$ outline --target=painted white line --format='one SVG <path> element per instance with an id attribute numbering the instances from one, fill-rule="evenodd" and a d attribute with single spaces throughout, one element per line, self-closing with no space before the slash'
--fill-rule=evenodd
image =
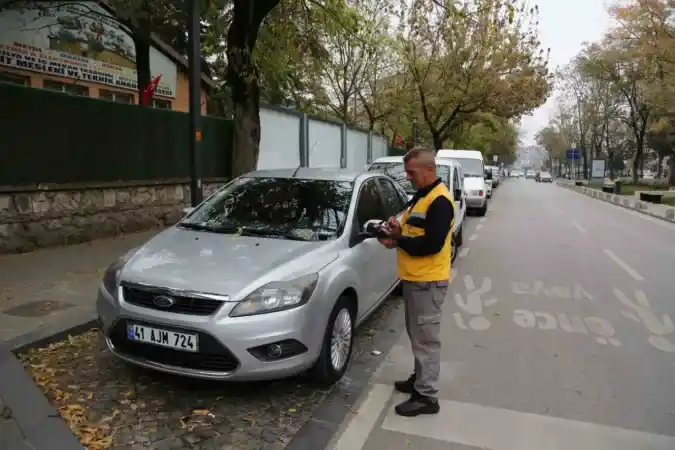
<path id="1" fill-rule="evenodd" d="M 440 400 L 440 413 L 434 416 L 411 419 L 401 417 L 392 412 L 388 413 L 381 428 L 391 431 L 430 438 L 487 450 L 567 450 L 571 448 L 601 450 L 672 450 L 675 446 L 675 437 L 582 422 L 472 404 Z"/>
<path id="2" fill-rule="evenodd" d="M 460 258 L 464 258 L 465 257 L 469 254 L 470 250 L 470 248 L 469 247 L 465 247 L 461 249 L 460 249 L 458 253 L 458 257 Z"/>
<path id="3" fill-rule="evenodd" d="M 484 224 L 480 223 L 476 226 L 476 229 L 477 231 L 481 229 L 482 229 L 483 225 Z"/>
<path id="4" fill-rule="evenodd" d="M 644 281 L 644 278 L 626 263 L 622 260 L 615 254 L 611 251 L 607 249 L 603 249 L 604 253 L 608 255 L 612 260 L 629 274 L 633 278 L 637 281 Z"/>
<path id="5" fill-rule="evenodd" d="M 477 234 L 474 234 L 469 237 L 469 241 L 473 241 L 477 240 L 478 236 Z"/>
<path id="6" fill-rule="evenodd" d="M 585 233 L 587 232 L 582 226 L 575 222 L 572 222 L 572 225 L 576 227 L 580 232 Z"/>
<path id="7" fill-rule="evenodd" d="M 334 450 L 361 450 L 365 444 L 368 438 L 379 418 L 382 411 L 391 397 L 393 390 L 392 386 L 381 384 L 374 384 L 368 394 L 366 399 L 358 409 L 355 414 L 335 445 L 331 448 Z"/>

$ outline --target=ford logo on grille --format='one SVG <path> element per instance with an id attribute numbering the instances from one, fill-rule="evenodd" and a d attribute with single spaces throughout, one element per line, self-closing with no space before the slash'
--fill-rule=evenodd
<path id="1" fill-rule="evenodd" d="M 157 306 L 163 308 L 168 308 L 174 305 L 176 301 L 172 298 L 167 296 L 157 296 L 153 298 L 153 303 Z"/>

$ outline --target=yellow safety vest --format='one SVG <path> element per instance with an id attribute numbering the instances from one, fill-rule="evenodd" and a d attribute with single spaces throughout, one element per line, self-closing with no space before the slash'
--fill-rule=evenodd
<path id="1" fill-rule="evenodd" d="M 450 278 L 452 231 L 454 227 L 454 218 L 450 225 L 450 231 L 447 236 L 443 247 L 439 253 L 422 257 L 411 256 L 400 248 L 398 250 L 398 273 L 400 279 L 413 282 L 422 282 L 445 281 Z M 449 199 L 454 211 L 454 201 L 447 188 L 444 184 L 440 183 L 428 193 L 405 211 L 400 220 L 402 228 L 402 236 L 415 237 L 425 235 L 422 220 L 426 220 L 426 212 L 433 201 L 441 195 Z M 413 224 L 408 223 L 413 217 L 417 220 L 411 220 Z"/>

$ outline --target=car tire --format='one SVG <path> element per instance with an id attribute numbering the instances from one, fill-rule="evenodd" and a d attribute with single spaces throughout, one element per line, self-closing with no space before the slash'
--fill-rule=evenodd
<path id="1" fill-rule="evenodd" d="M 318 383 L 323 386 L 329 386 L 335 383 L 341 379 L 348 367 L 350 362 L 353 348 L 354 336 L 354 313 L 350 298 L 346 296 L 341 296 L 335 305 L 330 315 L 325 332 L 319 357 L 311 370 L 312 378 Z M 340 331 L 339 333 L 349 335 L 348 346 L 346 353 L 342 352 L 344 358 L 338 368 L 333 361 L 333 344 L 336 326 L 340 327 L 347 326 L 347 330 Z"/>
<path id="2" fill-rule="evenodd" d="M 477 215 L 480 217 L 482 217 L 486 215 L 488 208 L 488 202 L 486 201 L 483 207 L 479 209 L 477 209 Z"/>
<path id="3" fill-rule="evenodd" d="M 461 247 L 463 244 L 463 223 L 460 227 L 459 232 L 456 233 L 455 240 L 458 247 Z"/>

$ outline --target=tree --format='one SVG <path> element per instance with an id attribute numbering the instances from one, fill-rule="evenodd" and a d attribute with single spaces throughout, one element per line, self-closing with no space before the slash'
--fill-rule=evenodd
<path id="1" fill-rule="evenodd" d="M 431 133 L 435 147 L 440 148 L 464 118 L 479 111 L 490 112 L 505 118 L 516 118 L 543 103 L 549 91 L 549 78 L 546 56 L 539 46 L 536 31 L 529 23 L 536 14 L 536 9 L 527 10 L 511 3 L 482 0 L 475 2 L 444 2 L 453 8 L 437 8 L 436 3 L 414 0 L 406 20 L 406 29 L 399 36 L 400 49 L 425 123 Z"/>

